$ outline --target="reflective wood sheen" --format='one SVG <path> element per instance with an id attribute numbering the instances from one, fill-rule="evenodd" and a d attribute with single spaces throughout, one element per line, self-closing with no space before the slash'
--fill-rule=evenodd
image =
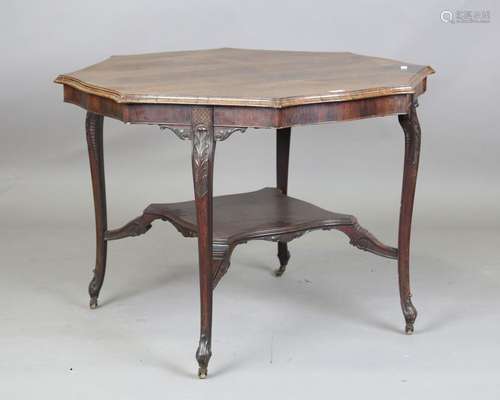
<path id="1" fill-rule="evenodd" d="M 217 49 L 115 56 L 79 71 L 58 76 L 55 81 L 75 88 L 83 92 L 111 99 L 118 103 L 173 104 L 192 104 L 265 107 L 278 108 L 315 103 L 361 99 L 398 94 L 414 94 L 419 83 L 428 75 L 434 72 L 431 67 L 412 64 L 405 62 L 344 52 L 316 52 L 261 50 L 223 48 Z"/>
<path id="2" fill-rule="evenodd" d="M 64 100 L 87 110 L 86 128 L 96 220 L 96 260 L 93 278 L 89 286 L 90 306 L 95 309 L 105 274 L 108 241 L 141 235 L 150 230 L 155 220 L 169 220 L 185 237 L 195 237 L 198 243 L 200 298 L 200 336 L 196 355 L 199 378 L 206 378 L 212 351 L 212 306 L 213 290 L 229 269 L 233 248 L 252 239 L 277 242 L 279 267 L 274 274 L 282 275 L 290 259 L 287 243 L 312 230 L 338 230 L 345 233 L 354 247 L 385 257 L 398 260 L 400 299 L 407 333 L 412 333 L 417 312 L 411 300 L 410 281 L 410 232 L 420 149 L 421 133 L 416 111 L 418 97 L 426 91 L 427 76 L 434 72 L 430 67 L 348 53 L 330 53 L 229 49 L 215 49 L 112 57 L 98 64 L 56 78 L 56 82 L 64 84 Z M 377 117 L 397 114 L 406 139 L 398 241 L 398 248 L 385 245 L 359 224 L 354 216 L 328 211 L 288 195 L 292 126 Z M 116 229 L 107 228 L 103 141 L 103 116 L 129 123 L 157 125 L 172 131 L 180 138 L 191 142 L 191 160 L 194 192 L 191 200 L 179 203 L 151 204 L 136 218 Z M 234 131 L 249 133 L 248 127 L 276 128 L 276 187 L 253 192 L 213 197 L 213 177 L 216 142 L 229 138 Z"/>

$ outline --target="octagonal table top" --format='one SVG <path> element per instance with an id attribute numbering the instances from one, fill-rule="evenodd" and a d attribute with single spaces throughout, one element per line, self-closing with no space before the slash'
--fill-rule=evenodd
<path id="1" fill-rule="evenodd" d="M 222 48 L 216 49 L 113 56 L 99 63 L 71 73 L 59 75 L 55 81 L 87 93 L 111 99 L 118 103 L 187 104 L 270 107 L 279 108 L 298 105 L 363 99 L 398 94 L 412 94 L 426 76 L 435 72 L 431 67 L 387 59 L 354 54 L 347 52 L 319 52 L 285 51 Z"/>

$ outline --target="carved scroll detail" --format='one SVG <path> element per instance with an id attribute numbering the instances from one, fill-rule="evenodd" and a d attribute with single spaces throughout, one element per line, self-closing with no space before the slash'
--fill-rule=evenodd
<path id="1" fill-rule="evenodd" d="M 105 240 L 115 240 L 127 237 L 133 237 L 141 235 L 147 232 L 151 227 L 151 222 L 158 217 L 143 214 L 124 225 L 124 226 L 114 230 L 109 230 L 105 232 Z"/>
<path id="2" fill-rule="evenodd" d="M 245 127 L 228 128 L 220 127 L 216 127 L 215 130 L 214 134 L 215 140 L 219 141 L 223 141 L 225 140 L 234 133 L 239 132 L 243 133 L 248 129 Z"/>
<path id="3" fill-rule="evenodd" d="M 352 225 L 342 226 L 334 228 L 345 233 L 350 239 L 350 244 L 362 250 L 366 251 L 385 257 L 393 259 L 397 259 L 398 255 L 398 249 L 386 245 L 382 243 L 372 234 L 356 222 Z"/>
<path id="4" fill-rule="evenodd" d="M 174 133 L 176 136 L 182 140 L 192 140 L 194 135 L 192 130 L 190 126 L 173 126 L 164 124 L 160 124 L 160 129 L 164 130 L 167 129 Z M 225 140 L 234 133 L 239 132 L 243 133 L 248 129 L 245 127 L 216 127 L 214 130 L 214 140 L 219 141 L 223 141 Z"/>
<path id="5" fill-rule="evenodd" d="M 192 139 L 192 132 L 190 127 L 188 126 L 175 126 L 160 124 L 160 129 L 164 130 L 167 129 L 174 133 L 176 136 L 182 140 L 188 140 Z"/>
<path id="6" fill-rule="evenodd" d="M 197 232 L 174 221 L 153 213 L 149 213 L 147 208 L 142 215 L 130 221 L 121 227 L 113 230 L 107 230 L 105 233 L 105 239 L 106 241 L 122 239 L 128 237 L 135 237 L 144 234 L 151 229 L 153 221 L 160 219 L 171 222 L 174 227 L 185 237 L 197 237 Z"/>

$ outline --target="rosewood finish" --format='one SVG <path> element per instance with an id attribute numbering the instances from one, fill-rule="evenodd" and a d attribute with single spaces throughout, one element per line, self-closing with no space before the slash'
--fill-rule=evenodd
<path id="1" fill-rule="evenodd" d="M 102 62 L 75 72 L 58 76 L 56 82 L 71 86 L 83 92 L 111 99 L 118 103 L 166 104 L 252 106 L 278 108 L 326 102 L 351 100 L 398 94 L 412 94 L 423 78 L 433 72 L 432 68 L 388 59 L 364 56 L 346 52 L 314 52 L 280 51 L 223 48 L 217 49 L 118 56 L 113 56 Z"/>
<path id="2" fill-rule="evenodd" d="M 215 49 L 112 57 L 100 63 L 70 74 L 60 75 L 55 82 L 64 84 L 64 100 L 87 110 L 86 128 L 96 221 L 96 259 L 93 277 L 89 285 L 90 307 L 96 308 L 106 269 L 107 242 L 146 233 L 156 220 L 170 221 L 183 236 L 198 238 L 200 297 L 200 339 L 196 355 L 200 378 L 206 377 L 212 352 L 212 298 L 214 289 L 229 268 L 233 248 L 250 240 L 276 241 L 279 267 L 275 272 L 276 277 L 283 274 L 290 259 L 288 242 L 310 231 L 335 229 L 344 233 L 355 247 L 385 257 L 398 260 L 400 298 L 407 334 L 413 333 L 417 312 L 411 300 L 409 272 L 411 222 L 420 150 L 421 132 L 416 111 L 417 97 L 426 91 L 426 77 L 433 72 L 432 68 L 390 60 L 345 53 L 325 53 L 228 49 Z M 288 176 L 292 126 L 375 117 L 397 115 L 405 137 L 403 179 L 397 248 L 385 245 L 360 225 L 354 216 L 328 211 L 288 195 Z M 157 125 L 172 132 L 181 139 L 191 141 L 191 157 L 194 192 L 193 200 L 179 203 L 151 204 L 140 215 L 121 227 L 112 230 L 107 227 L 103 142 L 103 117 L 110 117 L 128 123 Z M 235 132 L 243 133 L 252 128 L 276 128 L 276 187 L 245 193 L 213 197 L 213 167 L 216 143 L 226 140 Z"/>
<path id="3" fill-rule="evenodd" d="M 287 250 L 286 243 L 310 231 L 335 229 L 344 232 L 349 238 L 351 244 L 361 249 L 386 257 L 396 259 L 398 253 L 397 249 L 384 245 L 365 229 L 361 227 L 354 216 L 330 212 L 303 201 L 287 196 L 280 188 L 265 188 L 254 192 L 213 197 L 213 207 L 215 215 L 213 226 L 214 259 L 217 255 L 224 266 L 218 266 L 213 270 L 214 288 L 230 264 L 230 256 L 235 246 L 253 239 L 273 241 L 278 242 L 278 257 L 280 261 L 280 276 L 284 271 L 289 255 Z M 196 204 L 193 200 L 188 202 L 164 204 L 151 204 L 144 210 L 143 214 L 115 231 L 105 231 L 105 240 L 112 240 L 143 234 L 151 228 L 152 222 L 159 219 L 171 222 L 184 237 L 198 237 L 198 226 L 196 218 Z"/>

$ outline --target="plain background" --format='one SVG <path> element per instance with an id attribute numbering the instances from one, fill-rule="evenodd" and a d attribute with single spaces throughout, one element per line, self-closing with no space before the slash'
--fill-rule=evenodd
<path id="1" fill-rule="evenodd" d="M 274 398 L 334 397 L 411 398 L 434 397 L 495 399 L 500 395 L 500 257 L 498 251 L 500 236 L 500 141 L 498 115 L 500 9 L 496 1 L 246 1 L 14 1 L 2 0 L 0 19 L 1 78 L 0 213 L 0 397 L 13 399 L 44 398 Z M 93 215 L 82 109 L 62 102 L 62 88 L 52 83 L 55 76 L 101 61 L 109 55 L 208 48 L 231 47 L 323 51 L 348 51 L 433 66 L 437 73 L 428 78 L 428 92 L 420 98 L 419 115 L 423 133 L 421 163 L 414 216 L 412 270 L 414 302 L 420 312 L 414 336 L 405 337 L 397 290 L 395 263 L 351 248 L 342 234 L 317 232 L 290 243 L 292 256 L 287 273 L 279 280 L 270 275 L 277 263 L 274 244 L 253 242 L 234 251 L 231 269 L 216 291 L 214 309 L 214 346 L 208 381 L 197 381 L 194 354 L 198 338 L 198 291 L 195 241 L 182 239 L 171 225 L 157 223 L 147 235 L 110 244 L 107 274 L 98 311 L 89 311 L 86 291 L 94 256 Z M 362 224 L 390 245 L 396 242 L 404 137 L 395 117 L 297 128 L 293 131 L 288 193 L 333 210 L 355 214 Z M 112 120 L 105 120 L 105 138 L 109 225 L 114 228 L 134 217 L 150 202 L 173 202 L 192 198 L 189 144 L 155 127 L 127 126 Z M 271 130 L 249 130 L 236 135 L 216 148 L 215 194 L 247 191 L 274 185 L 275 136 Z M 439 19 L 442 10 L 490 10 L 490 24 L 445 24 Z"/>

